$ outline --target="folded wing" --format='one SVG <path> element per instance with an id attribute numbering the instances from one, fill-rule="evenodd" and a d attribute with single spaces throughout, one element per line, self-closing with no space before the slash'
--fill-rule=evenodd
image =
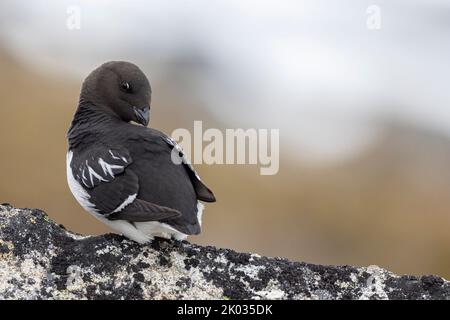
<path id="1" fill-rule="evenodd" d="M 181 215 L 180 211 L 142 200 L 137 198 L 139 193 L 139 180 L 137 175 L 128 167 L 133 161 L 128 151 L 124 148 L 113 148 L 97 147 L 95 151 L 89 150 L 84 154 L 78 155 L 71 164 L 71 168 L 75 179 L 88 193 L 90 197 L 89 200 L 95 207 L 96 212 L 112 220 L 122 219 L 134 222 L 155 221 L 175 218 Z"/>
<path id="2" fill-rule="evenodd" d="M 202 201 L 209 202 L 215 202 L 216 199 L 213 193 L 201 180 L 199 176 L 191 164 L 188 162 L 182 149 L 173 139 L 169 137 L 163 136 L 164 141 L 168 144 L 171 149 L 172 147 L 172 152 L 176 152 L 175 156 L 181 159 L 183 165 L 186 169 L 197 196 L 197 199 Z"/>

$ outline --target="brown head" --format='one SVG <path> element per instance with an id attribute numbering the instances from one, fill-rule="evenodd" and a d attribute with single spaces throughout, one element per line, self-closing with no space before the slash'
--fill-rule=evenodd
<path id="1" fill-rule="evenodd" d="M 134 121 L 147 127 L 150 117 L 151 89 L 149 81 L 143 72 L 135 65 L 131 63 L 122 61 L 112 61 L 103 64 L 89 74 L 89 75 L 84 81 L 81 89 L 80 100 L 87 101 L 97 106 L 127 122 Z"/>

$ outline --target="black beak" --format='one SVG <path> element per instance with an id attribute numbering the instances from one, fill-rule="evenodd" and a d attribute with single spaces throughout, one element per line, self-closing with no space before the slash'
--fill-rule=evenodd
<path id="1" fill-rule="evenodd" d="M 148 107 L 141 108 L 135 107 L 133 107 L 136 118 L 136 121 L 144 126 L 147 126 L 149 122 L 150 116 L 150 108 Z"/>

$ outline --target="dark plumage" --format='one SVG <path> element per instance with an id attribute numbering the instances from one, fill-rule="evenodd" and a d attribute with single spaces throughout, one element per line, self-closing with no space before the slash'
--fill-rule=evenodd
<path id="1" fill-rule="evenodd" d="M 134 240 L 142 243 L 152 239 L 153 235 L 183 239 L 188 235 L 200 233 L 199 210 L 203 207 L 197 201 L 215 202 L 214 194 L 200 180 L 191 165 L 185 162 L 178 164 L 174 163 L 171 158 L 172 152 L 184 158 L 181 150 L 175 142 L 159 131 L 144 127 L 148 124 L 151 98 L 151 89 L 148 79 L 138 67 L 128 62 L 108 62 L 93 71 L 85 80 L 82 86 L 78 108 L 68 133 L 69 150 L 67 160 L 67 172 L 69 185 L 74 196 L 85 209 L 117 231 Z M 129 121 L 140 123 L 144 126 L 133 125 Z"/>

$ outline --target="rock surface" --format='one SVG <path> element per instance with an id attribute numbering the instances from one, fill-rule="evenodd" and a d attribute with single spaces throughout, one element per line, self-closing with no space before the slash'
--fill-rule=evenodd
<path id="1" fill-rule="evenodd" d="M 0 299 L 450 299 L 450 283 L 436 276 L 397 276 L 376 266 L 361 268 L 349 266 L 325 266 L 294 262 L 285 259 L 262 257 L 258 255 L 211 247 L 204 247 L 184 242 L 156 240 L 150 245 L 142 246 L 117 235 L 109 234 L 101 236 L 82 236 L 70 232 L 54 222 L 41 210 L 18 209 L 8 205 L 0 205 Z"/>

